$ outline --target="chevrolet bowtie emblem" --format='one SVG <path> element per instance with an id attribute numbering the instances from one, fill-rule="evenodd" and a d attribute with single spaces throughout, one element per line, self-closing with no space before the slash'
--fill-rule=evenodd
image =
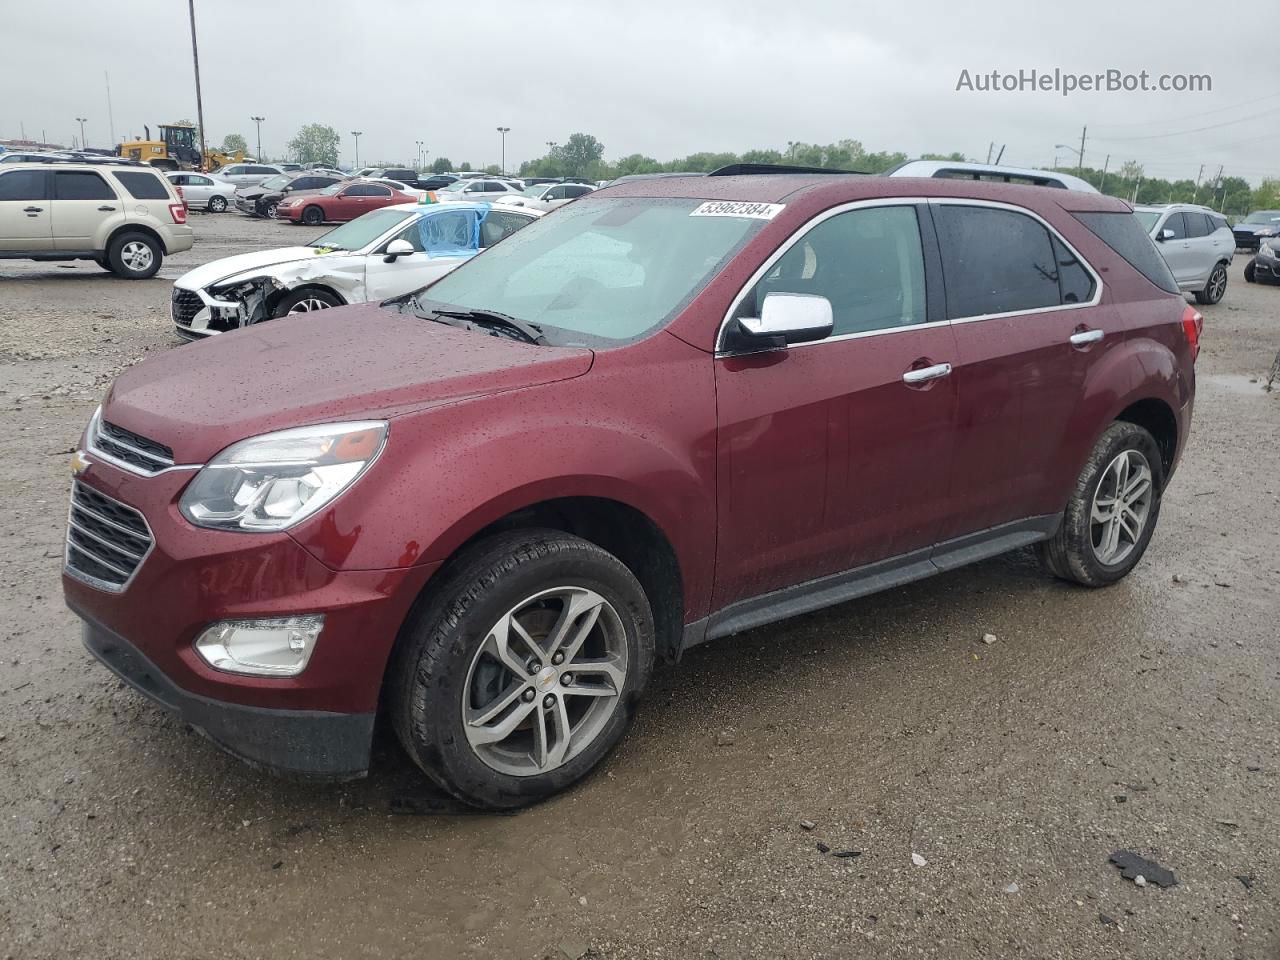
<path id="1" fill-rule="evenodd" d="M 78 450 L 71 456 L 70 465 L 73 476 L 78 477 L 82 475 L 88 470 L 92 463 L 85 455 L 83 451 Z"/>

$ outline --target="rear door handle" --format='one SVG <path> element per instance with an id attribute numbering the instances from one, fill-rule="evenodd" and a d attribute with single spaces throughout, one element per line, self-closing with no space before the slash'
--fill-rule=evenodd
<path id="1" fill-rule="evenodd" d="M 952 371 L 952 365 L 948 363 L 942 363 L 906 371 L 901 378 L 906 385 L 915 385 L 949 376 Z"/>
<path id="2" fill-rule="evenodd" d="M 1083 346 L 1101 341 L 1104 337 L 1104 331 L 1097 329 L 1082 331 L 1074 333 L 1069 337 L 1069 341 L 1072 346 Z"/>
<path id="3" fill-rule="evenodd" d="M 97 208 L 98 211 L 103 212 L 111 212 L 117 209 L 113 206 L 105 205 Z"/>
<path id="4" fill-rule="evenodd" d="M 24 207 L 24 212 L 31 213 L 43 212 L 43 207 L 30 206 L 25 208 Z"/>

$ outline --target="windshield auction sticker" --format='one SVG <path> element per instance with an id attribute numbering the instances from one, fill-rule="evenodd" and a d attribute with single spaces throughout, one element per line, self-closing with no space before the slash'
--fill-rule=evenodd
<path id="1" fill-rule="evenodd" d="M 707 201 L 692 211 L 689 216 L 707 216 L 740 217 L 770 220 L 774 218 L 785 208 L 785 204 L 778 204 L 737 201 Z"/>

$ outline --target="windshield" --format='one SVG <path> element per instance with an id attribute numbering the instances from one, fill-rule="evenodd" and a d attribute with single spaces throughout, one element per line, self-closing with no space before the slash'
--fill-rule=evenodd
<path id="1" fill-rule="evenodd" d="M 325 234 L 310 244 L 311 247 L 350 250 L 358 250 L 368 245 L 388 231 L 403 223 L 406 219 L 415 215 L 413 212 L 384 209 L 369 212 Z"/>
<path id="2" fill-rule="evenodd" d="M 284 175 L 274 175 L 261 182 L 260 186 L 265 189 L 272 190 L 278 190 L 290 182 L 294 178 Z"/>
<path id="3" fill-rule="evenodd" d="M 1157 211 L 1148 211 L 1134 210 L 1134 216 L 1146 231 L 1150 231 L 1162 214 Z"/>
<path id="4" fill-rule="evenodd" d="M 525 227 L 432 285 L 427 292 L 430 301 L 468 309 L 498 311 L 544 328 L 555 343 L 619 342 L 637 339 L 668 321 L 766 221 L 734 216 L 690 216 L 702 200 L 637 198 L 604 199 L 566 205 L 551 216 Z"/>
<path id="5" fill-rule="evenodd" d="M 1250 224 L 1268 224 L 1280 219 L 1280 210 L 1273 210 L 1269 211 L 1256 211 L 1248 215 L 1243 222 Z"/>

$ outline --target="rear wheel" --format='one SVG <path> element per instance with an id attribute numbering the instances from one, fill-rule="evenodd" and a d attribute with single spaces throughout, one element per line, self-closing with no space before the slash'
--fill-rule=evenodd
<path id="1" fill-rule="evenodd" d="M 524 806 L 567 788 L 591 770 L 621 738 L 647 682 L 654 657 L 653 619 L 648 600 L 634 576 L 616 557 L 593 544 L 559 531 L 531 530 L 499 535 L 476 544 L 455 562 L 427 603 L 422 604 L 406 623 L 388 682 L 392 715 L 399 738 L 410 756 L 441 787 L 467 804 L 496 809 Z"/>
<path id="2" fill-rule="evenodd" d="M 320 207 L 312 205 L 305 208 L 301 218 L 303 223 L 312 226 L 319 225 L 324 222 L 324 212 Z"/>
<path id="3" fill-rule="evenodd" d="M 212 196 L 208 202 L 208 208 L 211 212 L 218 213 L 224 212 L 227 208 L 228 204 L 226 198 L 219 196 Z"/>
<path id="4" fill-rule="evenodd" d="M 1198 303 L 1210 305 L 1219 303 L 1224 296 L 1227 285 L 1227 272 L 1225 264 L 1219 263 L 1214 268 L 1211 273 L 1204 289 L 1195 293 L 1195 297 Z"/>
<path id="5" fill-rule="evenodd" d="M 109 268 L 117 275 L 131 279 L 144 279 L 152 277 L 160 268 L 163 258 L 163 254 L 157 241 L 146 234 L 134 232 L 128 232 L 119 235 L 110 242 L 107 253 Z"/>
<path id="6" fill-rule="evenodd" d="M 1164 480 L 1162 457 L 1154 439 L 1146 429 L 1128 422 L 1116 421 L 1101 435 L 1079 478 L 1056 535 L 1036 547 L 1041 560 L 1053 575 L 1088 586 L 1106 586 L 1126 576 L 1143 556 L 1157 523 Z"/>
<path id="7" fill-rule="evenodd" d="M 324 290 L 310 289 L 305 289 L 286 295 L 277 303 L 273 312 L 274 317 L 279 318 L 288 315 L 307 313 L 327 309 L 341 305 L 341 301 L 334 295 Z"/>

